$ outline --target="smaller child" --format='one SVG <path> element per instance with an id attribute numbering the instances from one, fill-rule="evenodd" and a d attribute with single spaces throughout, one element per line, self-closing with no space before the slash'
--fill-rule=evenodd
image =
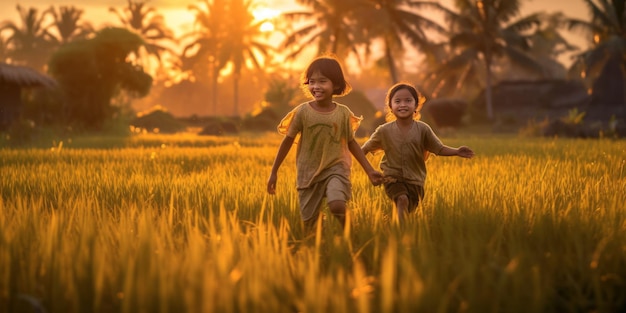
<path id="1" fill-rule="evenodd" d="M 475 154 L 471 149 L 465 146 L 454 148 L 444 145 L 434 133 L 429 125 L 419 120 L 420 116 L 419 112 L 425 101 L 424 97 L 412 85 L 405 83 L 398 83 L 389 89 L 386 97 L 387 111 L 387 123 L 380 125 L 362 147 L 364 154 L 380 150 L 385 153 L 380 162 L 380 166 L 385 177 L 384 184 L 385 191 L 388 197 L 393 200 L 397 211 L 398 222 L 401 223 L 407 214 L 414 211 L 424 196 L 424 186 L 427 172 L 425 163 L 429 152 L 442 156 L 458 156 L 471 159 Z"/>

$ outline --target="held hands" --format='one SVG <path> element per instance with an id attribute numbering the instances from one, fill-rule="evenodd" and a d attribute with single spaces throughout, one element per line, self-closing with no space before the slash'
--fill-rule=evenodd
<path id="1" fill-rule="evenodd" d="M 384 178 L 383 174 L 375 170 L 368 173 L 368 176 L 371 182 L 374 186 L 377 186 L 383 183 L 384 179 Z"/>
<path id="2" fill-rule="evenodd" d="M 474 156 L 474 152 L 469 147 L 465 146 L 460 146 L 457 150 L 457 155 L 464 158 L 471 158 Z"/>

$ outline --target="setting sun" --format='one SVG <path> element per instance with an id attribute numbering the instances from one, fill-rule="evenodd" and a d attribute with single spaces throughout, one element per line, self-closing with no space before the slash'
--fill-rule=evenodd
<path id="1" fill-rule="evenodd" d="M 264 21 L 260 28 L 261 32 L 269 32 L 274 31 L 275 27 L 272 21 L 275 18 L 280 15 L 280 11 L 278 10 L 267 8 L 263 8 L 253 11 L 252 13 L 256 21 Z"/>

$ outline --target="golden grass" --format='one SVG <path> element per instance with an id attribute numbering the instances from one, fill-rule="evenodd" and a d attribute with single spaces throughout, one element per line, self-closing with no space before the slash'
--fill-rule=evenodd
<path id="1" fill-rule="evenodd" d="M 0 311 L 29 312 L 38 307 L 48 312 L 594 312 L 626 311 L 626 145 L 625 141 L 497 138 L 443 139 L 450 145 L 468 144 L 478 154 L 472 160 L 434 156 L 430 161 L 425 201 L 402 228 L 391 223 L 392 205 L 380 187 L 372 187 L 355 161 L 353 172 L 353 197 L 349 227 L 343 233 L 331 218 L 326 219 L 317 239 L 303 242 L 295 185 L 295 153 L 291 153 L 279 171 L 277 196 L 266 195 L 265 184 L 280 138 L 273 135 L 255 138 L 193 138 L 160 135 L 134 138 L 124 148 L 76 149 L 58 144 L 52 149 L 1 149 L 0 159 Z M 369 158 L 376 164 L 380 154 Z"/>

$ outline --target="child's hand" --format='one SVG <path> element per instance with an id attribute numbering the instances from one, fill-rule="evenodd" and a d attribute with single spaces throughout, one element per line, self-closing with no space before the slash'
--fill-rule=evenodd
<path id="1" fill-rule="evenodd" d="M 268 180 L 267 185 L 267 192 L 272 195 L 276 194 L 275 193 L 277 177 L 275 174 L 272 174 Z"/>
<path id="2" fill-rule="evenodd" d="M 376 186 L 377 186 L 383 183 L 384 178 L 383 174 L 377 171 L 373 171 L 373 172 L 368 173 L 369 178 L 373 185 Z"/>
<path id="3" fill-rule="evenodd" d="M 393 183 L 397 182 L 397 179 L 391 176 L 385 176 L 383 179 L 383 183 Z"/>
<path id="4" fill-rule="evenodd" d="M 474 155 L 474 153 L 469 147 L 465 146 L 460 146 L 458 149 L 458 156 L 466 158 L 472 158 Z"/>

